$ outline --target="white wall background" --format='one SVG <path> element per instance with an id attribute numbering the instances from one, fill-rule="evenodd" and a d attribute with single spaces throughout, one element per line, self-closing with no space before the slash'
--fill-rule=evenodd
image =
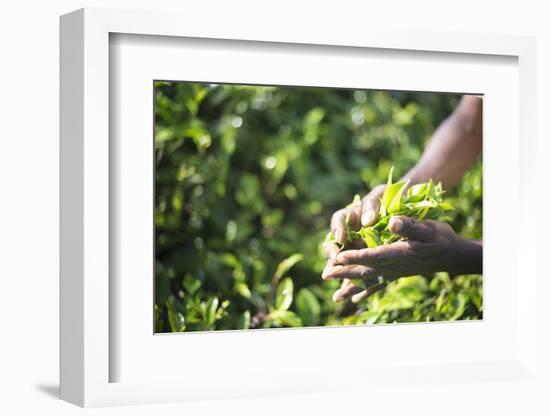
<path id="1" fill-rule="evenodd" d="M 0 320 L 2 332 L 0 346 L 0 413 L 6 415 L 41 413 L 60 415 L 80 413 L 81 409 L 57 400 L 58 378 L 58 63 L 58 16 L 83 6 L 189 11 L 189 19 L 203 19 L 207 25 L 212 14 L 223 14 L 229 19 L 236 13 L 245 13 L 255 18 L 281 22 L 281 31 L 288 25 L 299 25 L 307 32 L 308 25 L 321 23 L 332 28 L 345 25 L 368 25 L 370 21 L 386 20 L 408 27 L 430 27 L 434 29 L 536 35 L 538 59 L 538 134 L 550 139 L 550 130 L 545 120 L 550 111 L 547 99 L 550 95 L 550 35 L 546 2 L 527 0 L 509 2 L 460 0 L 453 3 L 438 1 L 320 1 L 244 1 L 218 2 L 206 0 L 187 6 L 185 1 L 154 0 L 73 0 L 20 0 L 4 2 L 0 10 L 0 81 L 0 141 Z M 92 410 L 100 415 L 145 414 L 168 412 L 195 414 L 223 413 L 296 415 L 299 409 L 310 414 L 370 413 L 382 411 L 386 414 L 408 411 L 408 397 L 393 398 L 389 390 L 386 397 L 333 395 L 300 397 L 260 398 L 232 401 Z M 425 401 L 427 414 L 494 414 L 498 412 L 522 414 L 542 414 L 548 411 L 525 396 L 505 393 L 513 391 L 503 384 L 502 400 L 498 402 L 483 402 L 484 390 L 470 391 L 467 397 L 458 397 L 455 403 L 437 403 L 437 395 Z M 548 144 L 539 150 L 539 177 L 544 177 Z M 547 224 L 535 224 L 546 230 L 540 234 L 550 235 Z M 342 356 L 348 348 L 340 352 L 331 352 L 331 356 Z M 465 389 L 458 385 L 457 393 Z"/>

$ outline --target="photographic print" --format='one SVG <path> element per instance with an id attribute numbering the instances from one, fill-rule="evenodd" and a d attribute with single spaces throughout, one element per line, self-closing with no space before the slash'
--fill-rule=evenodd
<path id="1" fill-rule="evenodd" d="M 467 320 L 483 318 L 482 241 L 482 96 L 460 94 L 287 86 L 241 85 L 158 80 L 154 82 L 155 234 L 155 329 L 156 333 L 225 330 L 245 330 Z"/>

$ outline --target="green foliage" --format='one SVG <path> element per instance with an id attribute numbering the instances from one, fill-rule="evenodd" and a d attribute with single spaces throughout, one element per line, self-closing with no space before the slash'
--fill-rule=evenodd
<path id="1" fill-rule="evenodd" d="M 305 326 L 311 326 L 319 324 L 320 319 L 321 315 L 321 306 L 317 298 L 312 291 L 306 288 L 302 288 L 298 293 L 297 298 L 297 310 L 298 314 L 301 318 Z"/>
<path id="2" fill-rule="evenodd" d="M 482 282 L 480 276 L 449 277 L 446 273 L 400 279 L 358 306 L 333 303 L 331 298 L 339 283 L 319 279 L 326 260 L 320 247 L 333 212 L 345 205 L 352 195 L 365 193 L 386 180 L 393 165 L 395 178 L 404 174 L 419 158 L 427 140 L 437 126 L 454 108 L 459 96 L 449 94 L 405 93 L 317 88 L 263 87 L 172 82 L 156 82 L 155 158 L 156 166 L 155 197 L 156 268 L 155 273 L 155 327 L 158 332 L 237 329 L 456 319 L 478 319 L 482 313 Z M 451 224 L 458 233 L 470 238 L 481 238 L 482 210 L 481 161 L 447 197 L 456 210 L 450 213 Z M 387 210 L 401 209 L 395 205 Z"/>

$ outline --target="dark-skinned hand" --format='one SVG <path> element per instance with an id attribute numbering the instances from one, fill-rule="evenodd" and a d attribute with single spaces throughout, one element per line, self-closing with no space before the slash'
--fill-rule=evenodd
<path id="1" fill-rule="evenodd" d="M 419 220 L 402 216 L 397 216 L 390 219 L 389 230 L 407 240 L 373 248 L 366 248 L 362 242 L 354 241 L 350 250 L 339 252 L 338 246 L 333 244 L 326 247 L 329 258 L 322 275 L 322 279 L 343 279 L 341 288 L 334 293 L 333 300 L 340 301 L 350 298 L 354 303 L 358 303 L 384 287 L 386 283 L 400 277 L 421 274 L 429 275 L 443 270 L 453 274 L 481 273 L 482 263 L 482 247 L 480 241 L 468 240 L 458 236 L 448 224 L 431 220 Z M 363 199 L 362 207 L 350 208 L 336 212 L 332 218 L 331 227 L 335 236 L 344 236 L 342 242 L 346 237 L 342 219 L 350 214 L 350 226 L 357 230 L 362 225 L 370 225 L 375 222 L 368 210 L 373 209 L 377 212 L 377 202 L 383 188 L 376 188 Z M 367 289 L 360 288 L 352 283 L 350 279 L 363 279 L 366 283 Z M 373 202 L 373 192 L 376 196 Z"/>

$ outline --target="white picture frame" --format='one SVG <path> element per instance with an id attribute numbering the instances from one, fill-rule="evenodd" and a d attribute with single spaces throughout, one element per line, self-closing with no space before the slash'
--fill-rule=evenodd
<path id="1" fill-rule="evenodd" d="M 466 54 L 474 63 L 477 56 L 501 56 L 516 60 L 519 105 L 510 120 L 516 120 L 519 130 L 515 135 L 519 148 L 517 164 L 518 180 L 514 181 L 514 171 L 509 175 L 520 212 L 527 214 L 534 197 L 535 182 L 529 180 L 528 166 L 534 166 L 536 155 L 536 137 L 534 133 L 535 95 L 535 43 L 533 38 L 512 36 L 465 33 L 431 33 L 427 31 L 397 31 L 392 28 L 372 27 L 331 33 L 321 29 L 304 34 L 291 30 L 282 31 L 274 26 L 241 26 L 238 34 L 230 23 L 207 27 L 188 18 L 182 26 L 182 16 L 173 13 L 125 11 L 101 9 L 83 9 L 61 17 L 61 352 L 61 398 L 81 406 L 98 406 L 239 397 L 258 395 L 311 393 L 343 389 L 350 380 L 362 380 L 369 385 L 369 394 L 387 389 L 387 385 L 397 378 L 403 390 L 436 383 L 445 386 L 452 382 L 443 373 L 450 372 L 455 380 L 472 384 L 505 381 L 524 386 L 526 382 L 536 387 L 539 382 L 536 358 L 536 322 L 527 318 L 515 325 L 510 347 L 503 347 L 491 361 L 487 354 L 477 358 L 469 356 L 457 362 L 447 360 L 445 355 L 437 356 L 435 361 L 398 362 L 393 367 L 387 361 L 378 367 L 372 362 L 369 367 L 348 376 L 347 382 L 333 382 L 329 385 L 324 381 L 341 379 L 343 373 L 334 368 L 323 369 L 314 375 L 306 364 L 289 379 L 288 374 L 269 369 L 259 371 L 271 381 L 262 383 L 246 380 L 247 368 L 243 369 L 243 377 L 230 386 L 224 385 L 224 380 L 214 383 L 197 373 L 179 380 L 169 380 L 147 372 L 144 377 L 113 377 L 113 371 L 125 350 L 113 348 L 114 313 L 119 307 L 112 282 L 113 262 L 110 251 L 110 230 L 114 225 L 110 202 L 111 174 L 118 168 L 110 152 L 110 116 L 110 39 L 115 34 L 157 36 L 156 42 L 172 39 L 208 39 L 251 43 L 266 42 L 277 45 L 283 51 L 296 45 L 306 49 L 330 45 L 331 50 L 355 54 L 362 50 L 408 51 L 412 54 L 429 53 L 432 61 Z M 541 277 L 536 267 L 536 252 L 529 249 L 527 242 L 536 240 L 536 229 L 525 222 L 517 255 L 510 260 L 516 277 L 521 265 L 523 283 L 513 294 L 517 307 L 511 317 L 519 321 L 522 316 L 535 316 L 536 279 Z M 306 337 L 312 342 L 349 342 L 358 335 L 335 328 L 330 330 L 281 331 L 258 334 L 235 333 L 231 336 L 236 344 L 246 336 L 266 339 Z M 431 326 L 399 326 L 397 332 L 437 337 Z M 183 341 L 168 336 L 154 337 L 163 344 Z M 219 334 L 196 334 L 213 340 Z M 477 336 L 469 327 L 462 336 Z M 452 394 L 452 387 L 442 388 L 446 394 Z M 463 330 L 455 325 L 452 336 Z M 494 164 L 495 172 L 503 166 Z"/>

